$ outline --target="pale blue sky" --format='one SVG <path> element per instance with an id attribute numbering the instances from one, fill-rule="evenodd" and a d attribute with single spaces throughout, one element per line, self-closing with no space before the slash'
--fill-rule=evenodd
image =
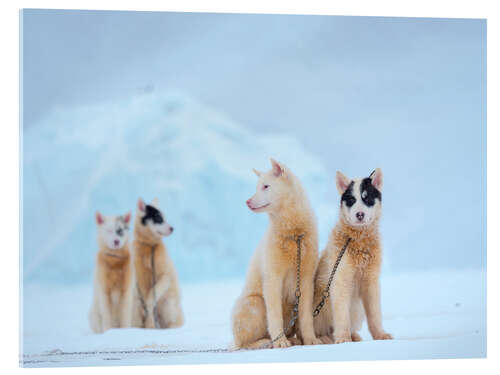
<path id="1" fill-rule="evenodd" d="M 172 90 L 188 94 L 221 111 L 265 137 L 266 132 L 287 132 L 297 137 L 308 151 L 318 156 L 332 175 L 332 203 L 337 200 L 333 182 L 334 171 L 338 169 L 351 176 L 365 175 L 380 166 L 385 174 L 384 209 L 387 215 L 386 226 L 395 221 L 412 223 L 417 215 L 422 223 L 418 233 L 405 233 L 413 247 L 422 248 L 422 254 L 393 253 L 393 262 L 403 265 L 422 266 L 432 265 L 434 255 L 446 246 L 438 265 L 486 265 L 486 20 L 311 16 L 193 14 L 147 12 L 110 12 L 25 10 L 23 18 L 24 127 L 31 127 L 52 108 L 82 105 L 124 98 L 145 90 Z"/>

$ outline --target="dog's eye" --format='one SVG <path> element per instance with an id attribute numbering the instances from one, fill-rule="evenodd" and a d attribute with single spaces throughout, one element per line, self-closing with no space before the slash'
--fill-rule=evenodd
<path id="1" fill-rule="evenodd" d="M 354 197 L 348 197 L 345 201 L 347 206 L 350 207 L 351 207 L 355 204 L 356 200 Z"/>
<path id="2" fill-rule="evenodd" d="M 269 185 L 264 185 L 263 188 L 265 190 L 269 188 Z"/>

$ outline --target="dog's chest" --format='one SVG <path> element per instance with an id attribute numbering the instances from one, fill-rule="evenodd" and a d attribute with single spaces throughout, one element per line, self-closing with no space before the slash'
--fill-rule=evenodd
<path id="1" fill-rule="evenodd" d="M 375 256 L 373 250 L 369 247 L 364 248 L 351 246 L 348 250 L 347 254 L 351 261 L 356 267 L 360 269 L 364 269 L 368 267 L 374 260 Z"/>
<path id="2" fill-rule="evenodd" d="M 146 251 L 141 253 L 135 263 L 136 277 L 138 285 L 142 293 L 147 293 L 154 284 L 166 274 L 166 265 L 164 256 L 165 252 L 164 248 L 158 247 L 153 251 Z"/>
<path id="3" fill-rule="evenodd" d="M 372 265 L 377 265 L 380 261 L 380 251 L 381 253 L 379 238 L 378 234 L 370 235 L 357 236 L 351 233 L 346 233 L 342 231 L 337 231 L 334 238 L 335 248 L 338 249 L 336 253 L 338 255 L 339 251 L 347 245 L 345 256 L 351 265 L 361 270 L 368 268 Z M 350 238 L 349 242 L 346 241 Z"/>
<path id="4" fill-rule="evenodd" d="M 128 256 L 123 258 L 112 257 L 108 255 L 100 255 L 99 260 L 100 274 L 101 282 L 105 285 L 103 285 L 108 294 L 116 290 L 120 292 L 126 288 L 130 277 L 130 260 Z"/>
<path id="5" fill-rule="evenodd" d="M 125 268 L 110 268 L 105 271 L 105 280 L 106 288 L 111 295 L 114 291 L 122 291 L 125 287 L 126 282 L 127 284 L 127 273 Z"/>
<path id="6" fill-rule="evenodd" d="M 296 297 L 295 296 L 296 289 L 297 285 L 297 273 L 295 269 L 290 269 L 287 273 L 283 281 L 283 297 L 286 302 L 290 303 L 294 303 Z"/>

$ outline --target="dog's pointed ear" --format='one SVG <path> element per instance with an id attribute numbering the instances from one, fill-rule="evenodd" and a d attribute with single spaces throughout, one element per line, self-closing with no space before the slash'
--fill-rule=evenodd
<path id="1" fill-rule="evenodd" d="M 374 170 L 370 175 L 372 185 L 380 191 L 382 190 L 383 183 L 383 179 L 382 172 L 380 168 L 378 168 Z"/>
<path id="2" fill-rule="evenodd" d="M 141 213 L 145 213 L 145 204 L 142 198 L 139 198 L 137 203 L 137 207 L 138 209 Z"/>
<path id="3" fill-rule="evenodd" d="M 343 172 L 337 171 L 336 174 L 336 183 L 337 189 L 340 195 L 341 195 L 346 191 L 349 186 L 351 182 L 351 180 L 342 173 Z"/>
<path id="4" fill-rule="evenodd" d="M 271 157 L 272 171 L 274 176 L 277 177 L 284 175 L 285 170 L 282 164 L 281 164 L 272 158 Z"/>
<path id="5" fill-rule="evenodd" d="M 159 208 L 159 201 L 158 197 L 156 197 L 152 200 L 151 205 L 154 206 L 155 208 Z"/>
<path id="6" fill-rule="evenodd" d="M 257 177 L 261 177 L 262 174 L 263 173 L 259 171 L 254 168 L 252 168 L 252 170 Z"/>
<path id="7" fill-rule="evenodd" d="M 128 224 L 129 224 L 131 217 L 131 213 L 129 210 L 123 217 L 125 223 Z"/>
<path id="8" fill-rule="evenodd" d="M 102 214 L 98 211 L 96 213 L 96 222 L 98 225 L 102 225 L 104 222 L 104 218 Z"/>

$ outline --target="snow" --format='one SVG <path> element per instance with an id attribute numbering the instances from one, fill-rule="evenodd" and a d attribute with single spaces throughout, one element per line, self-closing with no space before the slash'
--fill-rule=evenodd
<path id="1" fill-rule="evenodd" d="M 321 249 L 336 219 L 338 202 L 333 179 L 322 162 L 302 148 L 302 142 L 292 132 L 257 134 L 224 115 L 184 95 L 152 92 L 118 100 L 79 107 L 54 109 L 37 124 L 25 131 L 23 140 L 22 327 L 22 365 L 31 367 L 130 364 L 175 364 L 390 359 L 469 358 L 486 356 L 486 272 L 477 267 L 485 264 L 485 228 L 482 224 L 483 197 L 476 191 L 465 204 L 474 204 L 474 211 L 462 206 L 464 215 L 452 215 L 444 222 L 439 214 L 447 211 L 445 204 L 455 204 L 457 196 L 468 190 L 467 185 L 456 183 L 451 191 L 436 190 L 428 182 L 433 172 L 423 170 L 412 178 L 411 188 L 418 187 L 418 196 L 401 190 L 401 167 L 388 174 L 384 190 L 384 216 L 381 227 L 384 242 L 383 307 L 385 326 L 397 339 L 390 342 L 372 342 L 366 329 L 361 332 L 366 341 L 333 346 L 296 347 L 280 350 L 213 352 L 213 348 L 227 348 L 231 341 L 230 310 L 242 287 L 242 279 L 252 253 L 267 224 L 267 217 L 249 212 L 243 202 L 254 193 L 256 178 L 250 169 L 269 169 L 269 156 L 290 166 L 304 184 L 318 218 Z M 91 333 L 87 322 L 96 247 L 94 213 L 115 214 L 133 210 L 139 195 L 148 201 L 157 196 L 175 233 L 165 241 L 178 271 L 183 293 L 186 325 L 179 329 L 165 330 L 119 329 L 96 335 Z M 347 143 L 340 147 L 335 163 L 344 165 Z"/>
<path id="2" fill-rule="evenodd" d="M 382 302 L 385 329 L 396 337 L 394 341 L 372 341 L 364 323 L 361 334 L 365 342 L 317 346 L 298 346 L 286 349 L 270 349 L 254 351 L 219 352 L 189 352 L 199 350 L 227 348 L 231 342 L 230 317 L 231 308 L 243 285 L 243 280 L 230 280 L 200 283 L 186 283 L 181 285 L 186 322 L 182 328 L 165 330 L 141 329 L 114 329 L 100 335 L 92 334 L 88 326 L 87 312 L 90 305 L 92 292 L 90 285 L 84 284 L 70 286 L 28 283 L 24 286 L 23 304 L 22 353 L 21 364 L 26 367 L 109 365 L 188 364 L 358 360 L 464 358 L 486 357 L 486 272 L 478 270 L 436 270 L 432 271 L 382 275 Z M 162 353 L 167 350 L 180 352 Z M 106 353 L 88 353 L 97 351 Z"/>

